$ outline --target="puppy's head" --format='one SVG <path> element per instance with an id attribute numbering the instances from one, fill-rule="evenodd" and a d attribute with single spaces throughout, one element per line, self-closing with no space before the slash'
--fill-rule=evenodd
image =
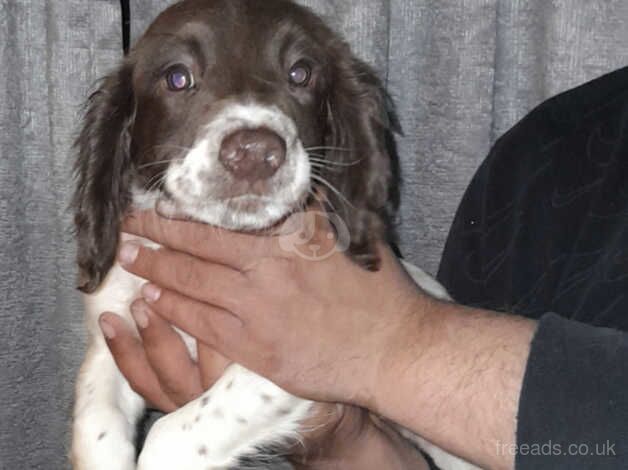
<path id="1" fill-rule="evenodd" d="M 396 188 L 390 188 L 396 169 L 391 131 L 396 129 L 384 90 L 370 68 L 350 54 L 348 46 L 311 12 L 287 0 L 184 0 L 169 8 L 158 17 L 118 69 L 103 80 L 98 90 L 88 100 L 83 129 L 78 139 L 77 188 L 74 197 L 75 218 L 79 244 L 78 260 L 84 280 L 82 290 L 90 292 L 96 289 L 114 262 L 120 222 L 129 207 L 154 205 L 203 222 L 231 229 L 251 231 L 270 227 L 305 204 L 314 184 L 327 189 L 329 209 L 336 211 L 350 230 L 352 254 L 369 265 L 375 264 L 373 242 L 383 235 L 386 223 L 396 203 Z"/>

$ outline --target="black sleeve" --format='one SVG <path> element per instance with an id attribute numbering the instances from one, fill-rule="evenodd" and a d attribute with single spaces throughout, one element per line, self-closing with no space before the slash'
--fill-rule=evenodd
<path id="1" fill-rule="evenodd" d="M 612 329 L 596 327 L 563 318 L 554 314 L 547 314 L 541 318 L 532 346 L 522 390 L 518 419 L 516 468 L 534 470 L 553 469 L 623 469 L 627 467 L 628 447 L 628 334 Z M 499 449 L 503 452 L 511 449 Z"/>
<path id="2" fill-rule="evenodd" d="M 627 469 L 628 447 L 628 296 L 628 67 L 544 102 L 498 141 L 473 179 L 458 209 L 444 252 L 438 277 L 459 303 L 517 314 L 540 320 L 527 366 L 520 402 L 516 449 L 500 448 L 496 442 L 496 452 L 517 451 L 517 469 Z"/>

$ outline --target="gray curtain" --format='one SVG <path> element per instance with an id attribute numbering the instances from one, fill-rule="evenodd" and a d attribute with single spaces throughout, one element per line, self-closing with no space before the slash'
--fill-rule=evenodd
<path id="1" fill-rule="evenodd" d="M 76 131 L 80 105 L 94 81 L 119 61 L 121 52 L 119 0 L 0 0 L 0 469 L 67 469 L 67 440 L 74 378 L 84 346 L 80 299 L 74 288 L 74 250 L 67 207 L 70 191 L 71 141 Z M 433 273 L 437 267 L 450 222 L 466 185 L 496 138 L 545 98 L 628 63 L 628 1 L 618 0 L 302 0 L 324 16 L 355 45 L 356 52 L 376 67 L 396 100 L 404 131 L 399 143 L 404 179 L 401 224 L 402 249 L 408 258 Z M 134 0 L 132 4 L 134 38 L 169 0 Z"/>

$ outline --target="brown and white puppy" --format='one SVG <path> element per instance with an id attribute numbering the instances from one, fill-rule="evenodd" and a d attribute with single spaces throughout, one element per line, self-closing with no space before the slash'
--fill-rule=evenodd
<path id="1" fill-rule="evenodd" d="M 172 6 L 159 16 L 117 70 L 104 79 L 88 102 L 82 131 L 78 139 L 77 184 L 74 200 L 81 288 L 85 292 L 90 345 L 78 379 L 72 454 L 75 470 L 199 470 L 225 468 L 265 446 L 284 443 L 298 436 L 299 424 L 308 414 L 312 403 L 293 396 L 236 364 L 203 396 L 155 423 L 137 463 L 133 432 L 146 404 L 128 385 L 115 366 L 96 323 L 100 312 L 112 311 L 129 318 L 129 304 L 137 297 L 142 280 L 123 271 L 115 262 L 122 217 L 131 209 L 151 207 L 229 229 L 251 231 L 272 227 L 305 205 L 315 184 L 326 188 L 329 208 L 347 228 L 349 255 L 370 270 L 378 267 L 373 243 L 390 235 L 390 221 L 397 206 L 397 170 L 392 133 L 398 129 L 387 96 L 373 70 L 352 55 L 348 46 L 313 13 L 287 0 L 184 0 Z M 417 270 L 414 277 L 437 295 L 445 295 L 443 290 Z M 188 341 L 191 353 L 195 354 L 193 341 Z"/>
<path id="2" fill-rule="evenodd" d="M 385 92 L 370 68 L 352 55 L 347 45 L 311 12 L 288 1 L 229 1 L 187 0 L 174 5 L 159 16 L 117 71 L 104 79 L 101 86 L 89 99 L 83 131 L 79 137 L 78 186 L 74 199 L 79 247 L 79 265 L 85 277 L 83 287 L 89 293 L 97 288 L 111 268 L 117 248 L 119 221 L 134 201 L 134 193 L 146 193 L 167 199 L 198 220 L 233 229 L 251 230 L 268 227 L 305 202 L 312 180 L 328 187 L 330 201 L 343 218 L 351 234 L 351 254 L 374 267 L 372 242 L 384 235 L 384 222 L 394 209 L 396 188 L 392 186 L 396 165 L 391 159 L 392 131 L 397 129 Z"/>

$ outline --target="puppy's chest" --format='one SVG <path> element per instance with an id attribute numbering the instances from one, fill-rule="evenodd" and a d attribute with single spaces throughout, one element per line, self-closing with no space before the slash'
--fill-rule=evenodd
<path id="1" fill-rule="evenodd" d="M 117 261 L 108 274 L 101 287 L 93 294 L 85 295 L 85 311 L 87 324 L 91 337 L 95 339 L 102 338 L 102 334 L 98 325 L 98 319 L 102 313 L 109 312 L 115 313 L 124 319 L 135 332 L 137 332 L 137 326 L 131 314 L 131 304 L 136 300 L 141 298 L 141 287 L 149 281 L 125 271 Z M 132 241 L 152 249 L 159 249 L 161 246 L 149 240 L 135 236 L 123 234 L 120 242 Z M 193 358 L 197 359 L 197 348 L 195 339 L 177 328 L 173 327 L 181 336 Z"/>

